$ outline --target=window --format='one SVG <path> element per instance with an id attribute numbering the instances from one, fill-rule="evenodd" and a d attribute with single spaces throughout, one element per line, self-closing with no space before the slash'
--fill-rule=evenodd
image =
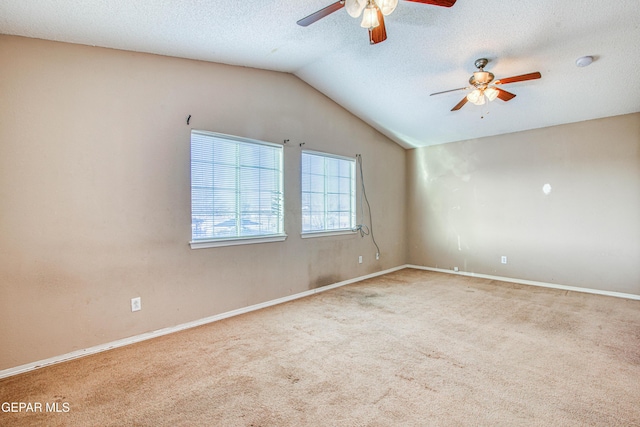
<path id="1" fill-rule="evenodd" d="M 356 210 L 355 205 L 355 188 L 356 184 L 354 159 L 315 152 L 303 151 L 301 168 L 302 210 L 302 233 L 311 233 L 345 231 L 352 231 L 355 227 Z"/>
<path id="2" fill-rule="evenodd" d="M 192 248 L 219 246 L 232 244 L 253 243 L 268 241 L 282 241 L 285 237 L 283 226 L 283 151 L 281 146 L 264 142 L 208 132 L 191 131 L 191 158 Z"/>

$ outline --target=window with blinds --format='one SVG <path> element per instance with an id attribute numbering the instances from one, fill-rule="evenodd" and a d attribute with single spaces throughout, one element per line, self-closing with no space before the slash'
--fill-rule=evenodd
<path id="1" fill-rule="evenodd" d="M 354 159 L 310 151 L 303 151 L 301 163 L 302 233 L 312 233 L 346 231 L 355 229 L 356 209 L 355 190 L 356 184 Z"/>
<path id="2" fill-rule="evenodd" d="M 264 241 L 284 240 L 283 215 L 283 149 L 280 145 L 215 133 L 194 130 L 191 134 L 191 165 L 192 247 L 220 246 L 220 241 L 226 244 L 249 243 Z"/>

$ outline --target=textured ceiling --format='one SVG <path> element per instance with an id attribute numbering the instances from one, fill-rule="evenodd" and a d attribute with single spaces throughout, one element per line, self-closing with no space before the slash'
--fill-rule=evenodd
<path id="1" fill-rule="evenodd" d="M 386 18 L 387 41 L 369 46 L 367 32 L 342 9 L 306 28 L 296 25 L 296 21 L 332 3 L 334 0 L 246 0 L 242 1 L 200 0 L 1 0 L 0 5 L 0 33 L 122 49 L 267 69 L 293 73 L 404 147 L 425 146 L 640 111 L 640 0 L 620 0 L 609 2 L 598 0 L 458 0 L 452 9 L 401 1 L 394 13 Z M 467 86 L 476 58 L 489 58 L 488 70 L 501 78 L 540 70 L 543 79 L 511 84 L 503 87 L 518 96 L 506 103 L 498 99 L 483 107 L 467 104 L 458 112 L 449 111 L 466 93 L 462 91 L 430 97 L 429 93 Z M 585 54 L 597 58 L 590 67 L 578 68 L 574 61 Z"/>

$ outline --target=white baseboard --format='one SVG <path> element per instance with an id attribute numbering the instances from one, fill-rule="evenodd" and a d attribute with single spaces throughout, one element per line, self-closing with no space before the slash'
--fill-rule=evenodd
<path id="1" fill-rule="evenodd" d="M 0 379 L 31 371 L 40 368 L 98 353 L 180 331 L 192 328 L 253 311 L 287 302 L 339 287 L 357 282 L 403 269 L 407 267 L 406 264 L 393 268 L 347 280 L 317 288 L 269 301 L 249 306 L 212 316 L 170 327 L 165 328 L 150 332 L 72 352 L 7 369 L 0 371 Z"/>
<path id="2" fill-rule="evenodd" d="M 408 264 L 404 267 L 424 270 L 451 274 L 488 279 L 520 284 L 565 290 L 586 293 L 636 300 L 640 300 L 640 295 L 601 290 L 571 286 L 542 282 L 504 277 L 466 272 L 456 272 L 451 270 L 413 265 Z"/>
<path id="3" fill-rule="evenodd" d="M 410 268 L 500 281 L 572 291 L 602 295 L 635 300 L 640 300 L 640 295 L 577 287 L 520 279 L 466 272 L 455 272 L 451 270 L 407 264 L 317 288 L 269 301 L 245 307 L 216 315 L 170 327 L 165 328 L 150 332 L 72 352 L 0 371 L 0 379 L 31 371 L 40 368 L 98 353 L 180 331 L 211 323 L 231 317 L 305 297 L 318 293 L 403 269 Z"/>

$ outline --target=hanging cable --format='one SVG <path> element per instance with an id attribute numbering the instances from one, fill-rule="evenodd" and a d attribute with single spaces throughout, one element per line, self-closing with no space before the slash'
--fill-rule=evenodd
<path id="1" fill-rule="evenodd" d="M 358 165 L 360 177 L 361 186 L 360 205 L 360 221 L 354 230 L 360 233 L 361 237 L 364 237 L 366 235 L 371 235 L 372 240 L 377 250 L 376 255 L 376 259 L 379 259 L 380 250 L 378 245 L 375 239 L 373 231 L 373 223 L 372 218 L 371 207 L 366 194 L 366 189 L 364 180 L 362 163 L 363 163 L 361 154 L 356 154 L 356 158 Z M 369 221 L 370 226 L 365 225 L 363 221 L 364 210 L 363 201 L 366 202 L 368 211 Z"/>

